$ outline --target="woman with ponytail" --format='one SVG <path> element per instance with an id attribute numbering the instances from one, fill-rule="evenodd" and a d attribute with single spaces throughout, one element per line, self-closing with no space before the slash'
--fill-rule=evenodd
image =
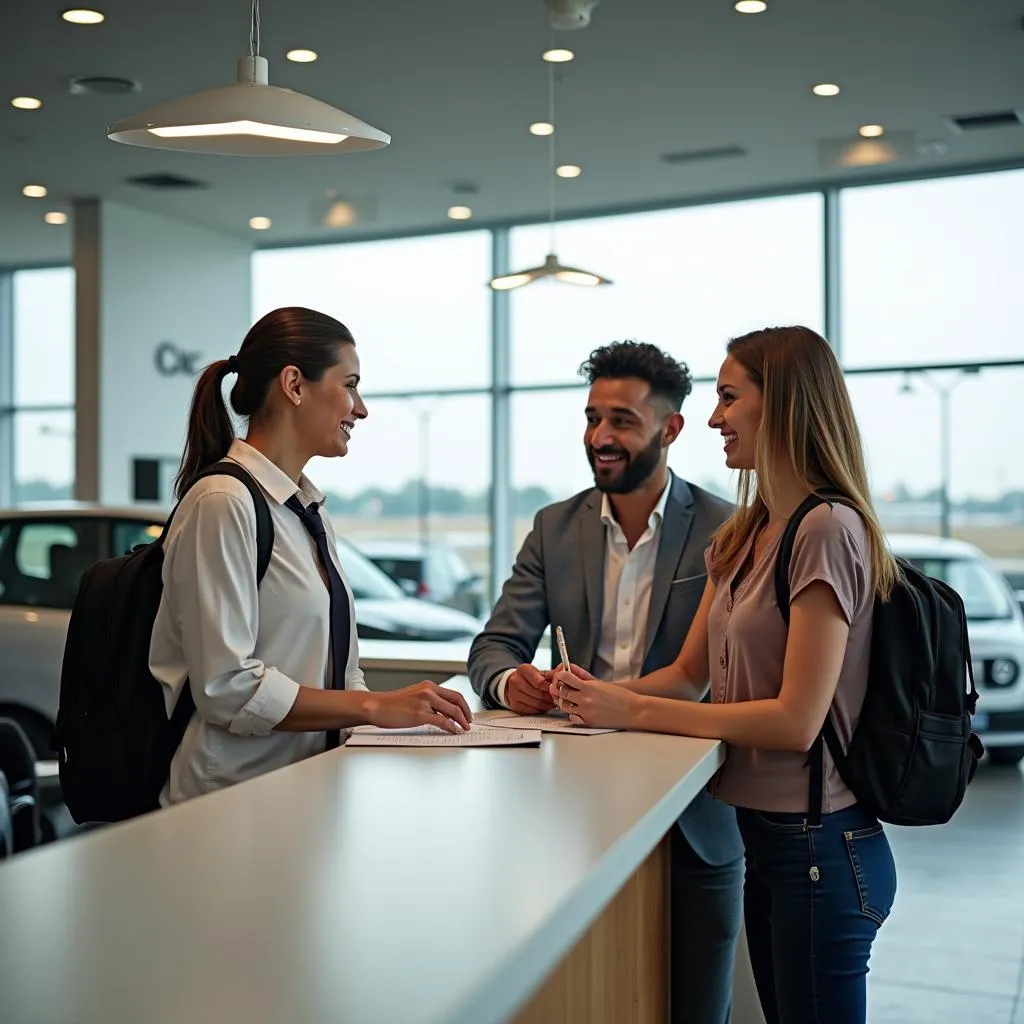
<path id="1" fill-rule="evenodd" d="M 746 851 L 745 924 L 752 966 L 766 1024 L 863 1024 L 866 1018 L 866 979 L 872 942 L 893 905 L 897 883 L 893 855 L 881 824 L 847 786 L 819 735 L 829 716 L 842 744 L 848 745 L 859 720 L 867 688 L 874 604 L 888 599 L 900 577 L 871 502 L 862 443 L 841 368 L 826 340 L 806 327 L 767 328 L 732 340 L 718 376 L 718 402 L 708 426 L 722 434 L 727 467 L 740 471 L 738 509 L 719 529 L 706 553 L 708 577 L 701 604 L 675 663 L 640 679 L 601 684 L 578 669 L 556 673 L 552 693 L 572 718 L 588 725 L 633 728 L 724 740 L 728 750 L 726 763 L 710 785 L 714 796 L 734 806 Z M 776 597 L 774 570 L 788 522 L 798 512 L 789 567 L 790 617 L 784 618 Z M 812 493 L 841 497 L 809 507 Z"/>
<path id="2" fill-rule="evenodd" d="M 163 592 L 150 647 L 150 669 L 163 686 L 169 716 L 187 686 L 196 707 L 175 756 L 160 802 L 173 804 L 295 762 L 338 744 L 349 728 L 363 723 L 396 728 L 432 723 L 451 733 L 468 729 L 471 715 L 461 695 L 426 681 L 389 693 L 369 693 L 360 672 L 352 595 L 344 578 L 322 493 L 303 474 L 310 458 L 346 456 L 354 428 L 368 413 L 359 394 L 359 360 L 351 332 L 337 320 L 308 308 L 290 307 L 271 311 L 250 329 L 237 354 L 210 364 L 200 375 L 191 404 L 185 448 L 174 487 L 179 502 L 164 541 Z M 200 475 L 224 459 L 242 469 L 255 481 L 269 508 L 275 538 L 266 575 L 257 584 L 257 525 L 253 498 L 243 482 L 226 474 Z M 233 374 L 230 406 L 246 423 L 245 439 L 237 437 L 223 394 L 224 380 Z"/>

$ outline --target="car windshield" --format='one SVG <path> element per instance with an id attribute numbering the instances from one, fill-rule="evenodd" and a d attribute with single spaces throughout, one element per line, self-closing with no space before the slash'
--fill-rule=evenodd
<path id="1" fill-rule="evenodd" d="M 960 595 L 964 602 L 967 619 L 976 621 L 1004 619 L 1012 618 L 1012 607 L 1005 586 L 993 571 L 981 560 L 969 558 L 938 558 L 916 557 L 908 560 L 925 574 L 947 583 Z"/>
<path id="2" fill-rule="evenodd" d="M 371 599 L 386 600 L 405 599 L 406 596 L 399 586 L 357 549 L 349 543 L 339 539 L 338 544 L 339 558 L 350 586 L 356 599 Z"/>

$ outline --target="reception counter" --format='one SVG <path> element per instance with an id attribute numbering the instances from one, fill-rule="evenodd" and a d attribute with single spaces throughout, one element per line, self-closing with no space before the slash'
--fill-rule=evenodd
<path id="1" fill-rule="evenodd" d="M 147 817 L 48 846 L 0 864 L 0 1018 L 6 1024 L 307 1024 L 449 1024 L 651 1022 L 667 1020 L 667 856 L 664 835 L 721 763 L 724 751 L 717 742 L 653 735 L 619 733 L 592 737 L 545 735 L 540 749 L 340 749 L 241 785 Z"/>

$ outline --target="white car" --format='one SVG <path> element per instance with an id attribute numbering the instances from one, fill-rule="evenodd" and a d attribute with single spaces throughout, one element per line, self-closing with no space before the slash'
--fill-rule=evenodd
<path id="1" fill-rule="evenodd" d="M 151 541 L 160 535 L 165 515 L 160 509 L 116 508 L 80 502 L 0 510 L 0 717 L 14 718 L 24 728 L 39 757 L 51 757 L 49 743 L 59 699 L 59 686 L 69 614 L 82 573 L 97 560 L 125 554 L 135 545 Z M 338 539 L 339 556 L 354 596 L 358 638 L 416 641 L 470 640 L 484 624 L 463 612 L 410 598 L 388 576 L 345 540 Z"/>
<path id="2" fill-rule="evenodd" d="M 55 715 L 68 618 L 82 572 L 96 560 L 126 553 L 137 544 L 151 542 L 162 530 L 163 514 L 134 508 L 102 508 L 83 503 L 63 503 L 58 506 L 28 506 L 0 511 L 0 716 L 13 718 L 24 728 L 39 757 L 49 757 L 49 739 Z"/>
<path id="3" fill-rule="evenodd" d="M 910 562 L 927 575 L 944 581 L 959 593 L 964 602 L 975 678 L 980 697 L 973 724 L 994 764 L 1017 765 L 1024 757 L 1024 615 L 1004 577 L 978 548 L 966 542 L 929 536 L 906 534 L 887 537 L 893 552 Z"/>

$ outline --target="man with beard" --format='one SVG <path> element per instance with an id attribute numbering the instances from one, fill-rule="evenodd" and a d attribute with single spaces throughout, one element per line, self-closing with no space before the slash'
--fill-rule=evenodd
<path id="1" fill-rule="evenodd" d="M 561 625 L 571 660 L 604 681 L 635 678 L 671 663 L 677 656 L 707 583 L 704 553 L 712 534 L 731 512 L 731 505 L 674 475 L 668 468 L 668 450 L 683 430 L 682 403 L 693 387 L 688 368 L 652 345 L 623 340 L 595 350 L 579 371 L 590 384 L 583 443 L 597 486 L 539 511 L 484 631 L 474 640 L 468 662 L 472 685 L 487 707 L 505 707 L 521 714 L 543 714 L 554 708 L 549 689 L 551 674 L 531 665 L 544 630 Z M 732 809 L 701 792 L 672 829 L 671 1020 L 676 1024 L 725 1024 L 730 1015 L 733 964 L 742 906 L 743 850 Z"/>

